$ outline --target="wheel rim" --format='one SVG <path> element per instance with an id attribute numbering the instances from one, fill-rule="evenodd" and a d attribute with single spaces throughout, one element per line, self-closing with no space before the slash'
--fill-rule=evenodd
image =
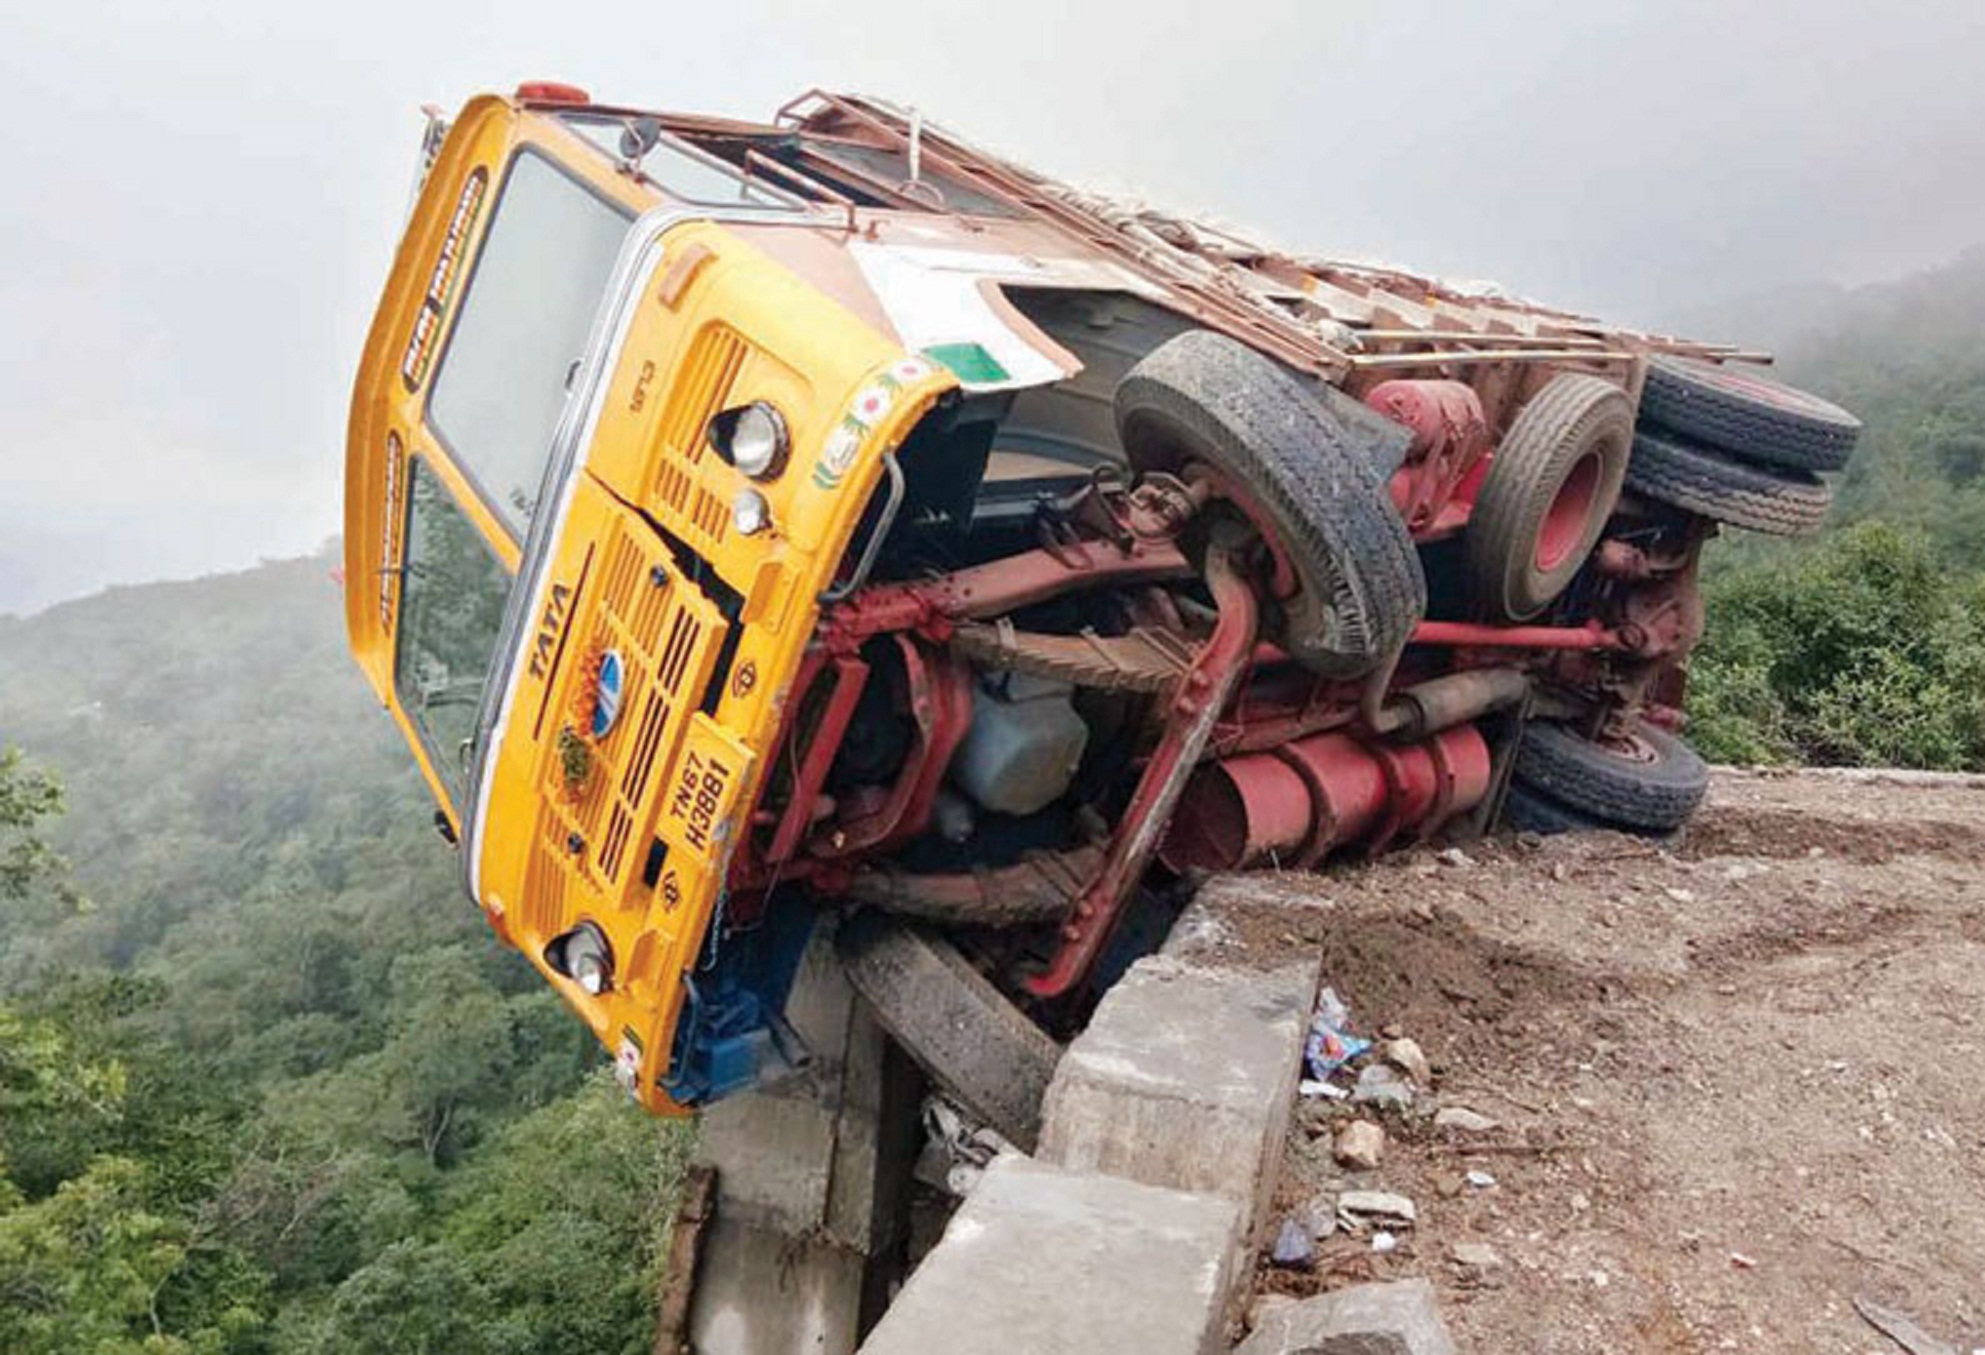
<path id="1" fill-rule="evenodd" d="M 1602 477 L 1602 459 L 1594 450 L 1580 458 L 1561 484 L 1540 525 L 1534 555 L 1534 564 L 1539 571 L 1548 573 L 1556 569 L 1582 545 Z"/>
<path id="2" fill-rule="evenodd" d="M 1595 741 L 1595 746 L 1609 755 L 1624 761 L 1641 765 L 1653 765 L 1661 760 L 1660 750 L 1636 730 L 1616 738 L 1605 738 Z"/>

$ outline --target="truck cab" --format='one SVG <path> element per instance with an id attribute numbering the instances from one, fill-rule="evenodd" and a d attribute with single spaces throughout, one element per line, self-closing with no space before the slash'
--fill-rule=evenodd
<path id="1" fill-rule="evenodd" d="M 616 1053 L 626 1082 L 652 1109 L 675 1110 L 771 1054 L 763 1012 L 716 1012 L 752 1035 L 743 1045 L 710 1044 L 711 1067 L 672 1070 L 672 1041 L 735 839 L 734 812 L 760 779 L 816 611 L 882 473 L 880 457 L 955 380 L 767 255 L 809 247 L 806 205 L 660 133 L 632 131 L 633 119 L 579 105 L 562 89 L 526 89 L 516 97 L 475 99 L 436 142 L 363 357 L 349 429 L 347 555 L 349 632 L 361 667 L 403 731 L 463 856 L 467 887 L 501 937 L 524 952 Z M 750 1006 L 749 994 L 715 994 L 708 1005 Z"/>

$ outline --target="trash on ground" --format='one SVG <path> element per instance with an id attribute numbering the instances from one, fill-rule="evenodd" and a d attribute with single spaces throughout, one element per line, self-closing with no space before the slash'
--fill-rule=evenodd
<path id="1" fill-rule="evenodd" d="M 1284 1268 L 1307 1269 L 1314 1264 L 1316 1253 L 1315 1241 L 1308 1223 L 1294 1218 L 1287 1218 L 1280 1225 L 1269 1257 L 1273 1264 Z"/>
<path id="2" fill-rule="evenodd" d="M 1755 1269 L 1758 1263 L 1755 1259 L 1741 1252 L 1731 1251 L 1730 1256 L 1731 1263 L 1741 1269 Z"/>
<path id="3" fill-rule="evenodd" d="M 1465 1178 L 1468 1185 L 1477 1189 L 1484 1189 L 1491 1188 L 1497 1185 L 1497 1179 L 1489 1172 L 1477 1169 L 1466 1171 Z"/>
<path id="4" fill-rule="evenodd" d="M 1397 1239 L 1395 1234 L 1386 1230 L 1380 1230 L 1374 1234 L 1371 1240 L 1371 1250 L 1376 1253 L 1387 1253 L 1393 1251 L 1397 1246 Z"/>
<path id="5" fill-rule="evenodd" d="M 1341 1100 L 1347 1098 L 1349 1094 L 1348 1090 L 1329 1082 L 1305 1077 L 1299 1081 L 1298 1091 L 1300 1095 L 1306 1098 L 1322 1097 L 1333 1100 Z"/>
<path id="6" fill-rule="evenodd" d="M 1371 1049 L 1371 1042 L 1350 1032 L 1350 1013 L 1332 988 L 1326 986 L 1320 994 L 1305 1048 L 1305 1065 L 1312 1079 L 1321 1081 Z"/>
<path id="7" fill-rule="evenodd" d="M 1374 1063 L 1362 1068 L 1350 1098 L 1356 1103 L 1405 1108 L 1411 1105 L 1413 1098 L 1412 1086 L 1399 1070 L 1388 1064 Z"/>
<path id="8" fill-rule="evenodd" d="M 967 1196 L 978 1181 L 986 1165 L 1002 1153 L 1015 1153 L 1019 1150 L 995 1130 L 978 1122 L 946 1098 L 932 1094 L 924 1101 L 923 1116 L 926 1138 L 913 1173 L 926 1184 L 959 1198 Z"/>

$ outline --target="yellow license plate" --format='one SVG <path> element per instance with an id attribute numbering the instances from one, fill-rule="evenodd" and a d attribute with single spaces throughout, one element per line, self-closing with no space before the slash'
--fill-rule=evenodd
<path id="1" fill-rule="evenodd" d="M 673 847 L 685 849 L 706 862 L 715 861 L 735 830 L 731 817 L 752 756 L 749 750 L 702 712 L 693 716 L 665 801 L 659 834 Z"/>

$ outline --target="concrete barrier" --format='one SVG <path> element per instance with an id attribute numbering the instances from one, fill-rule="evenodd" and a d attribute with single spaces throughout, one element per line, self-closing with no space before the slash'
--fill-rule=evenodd
<path id="1" fill-rule="evenodd" d="M 1240 1210 L 1223 1197 L 1161 1189 L 1097 1173 L 1071 1172 L 1015 1155 L 995 1160 L 863 1346 L 863 1355 L 1090 1355 L 1115 1351 L 1138 1355 L 1206 1355 L 1225 1348 L 1225 1317 Z"/>
<path id="2" fill-rule="evenodd" d="M 1252 1239 L 1272 1193 L 1299 1072 L 1301 1051 L 1318 983 L 1317 960 L 1268 971 L 1217 970 L 1163 954 L 1140 961 L 1105 995 L 1089 1026 L 1066 1051 L 1045 1098 L 1039 1158 L 1078 1171 L 1099 1171 L 1147 1184 L 1221 1195 L 1242 1206 L 1242 1239 Z"/>

